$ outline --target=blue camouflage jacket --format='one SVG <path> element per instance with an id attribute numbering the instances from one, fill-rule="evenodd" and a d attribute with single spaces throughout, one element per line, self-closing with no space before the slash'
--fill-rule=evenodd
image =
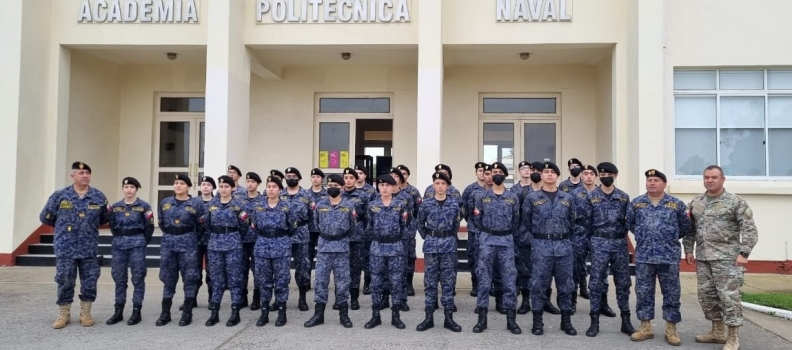
<path id="1" fill-rule="evenodd" d="M 327 190 L 323 187 L 320 192 L 315 192 L 310 188 L 308 188 L 308 191 L 311 196 L 312 203 L 315 205 L 311 209 L 311 214 L 310 212 L 312 218 L 309 222 L 308 225 L 309 232 L 318 232 L 318 228 L 316 227 L 315 220 L 313 220 L 313 216 L 315 215 L 315 208 L 317 203 L 324 199 L 329 198 L 327 194 Z"/>
<path id="2" fill-rule="evenodd" d="M 367 236 L 366 225 L 367 217 L 368 213 L 367 210 L 369 203 L 368 198 L 369 198 L 367 193 L 360 189 L 355 189 L 349 191 L 342 189 L 341 194 L 342 198 L 349 202 L 354 207 L 357 214 L 357 222 L 355 226 L 355 231 L 350 240 L 352 242 L 362 242 L 366 239 L 371 239 Z"/>
<path id="3" fill-rule="evenodd" d="M 309 190 L 300 187 L 298 191 L 293 195 L 288 194 L 288 189 L 283 189 L 280 199 L 290 204 L 292 214 L 297 223 L 297 228 L 291 238 L 291 242 L 294 244 L 307 244 L 309 241 L 308 223 L 312 221 L 312 209 L 315 204 Z"/>
<path id="4" fill-rule="evenodd" d="M 109 209 L 108 202 L 104 194 L 96 188 L 89 187 L 84 197 L 80 198 L 72 185 L 52 193 L 39 216 L 42 224 L 54 227 L 54 248 L 56 257 L 69 259 L 96 258 L 98 251 L 98 230 L 100 226 L 109 222 Z"/>
<path id="5" fill-rule="evenodd" d="M 340 203 L 336 205 L 331 204 L 329 199 L 322 199 L 316 205 L 314 216 L 314 221 L 319 230 L 320 235 L 317 246 L 317 251 L 333 253 L 340 252 L 349 252 L 349 238 L 354 234 L 357 221 L 357 214 L 356 210 L 352 204 L 346 200 L 342 199 Z"/>
<path id="6" fill-rule="evenodd" d="M 374 256 L 406 256 L 404 245 L 401 241 L 408 238 L 407 221 L 409 216 L 407 203 L 400 199 L 393 197 L 390 204 L 386 206 L 383 202 L 382 198 L 378 198 L 371 202 L 368 207 L 367 220 L 367 234 L 372 240 L 370 254 Z"/>
<path id="7" fill-rule="evenodd" d="M 259 202 L 266 201 L 266 197 L 259 194 L 255 198 L 250 198 L 246 191 L 245 194 L 237 199 L 241 205 L 244 211 L 250 215 Z M 242 237 L 242 243 L 251 243 L 256 242 L 257 238 L 256 233 L 251 230 L 247 230 L 249 231 Z"/>
<path id="8" fill-rule="evenodd" d="M 679 264 L 681 257 L 681 245 L 680 240 L 691 231 L 691 223 L 687 215 L 686 205 L 681 200 L 667 194 L 655 206 L 645 193 L 634 199 L 628 207 L 627 212 L 626 226 L 634 234 L 636 242 L 635 251 L 635 259 L 636 263 L 659 264 Z"/>
<path id="9" fill-rule="evenodd" d="M 192 197 L 183 201 L 176 200 L 173 195 L 162 200 L 158 209 L 158 225 L 163 232 L 163 236 L 161 245 L 161 249 L 179 252 L 184 252 L 196 250 L 201 237 L 199 237 L 201 222 L 205 212 L 203 201 L 199 198 Z M 171 229 L 176 230 L 185 230 L 189 233 L 174 234 L 170 234 Z"/>
<path id="10" fill-rule="evenodd" d="M 249 227 L 248 215 L 238 200 L 232 198 L 228 203 L 223 204 L 220 197 L 216 197 L 209 202 L 204 222 L 207 231 L 210 235 L 207 249 L 217 251 L 229 251 L 238 249 L 242 249 L 242 238 L 247 234 Z"/>
<path id="11" fill-rule="evenodd" d="M 459 230 L 461 218 L 461 211 L 455 198 L 448 196 L 442 204 L 434 198 L 429 198 L 423 201 L 419 208 L 417 222 L 419 233 L 424 240 L 423 247 L 423 253 L 455 253 L 457 246 L 457 234 Z"/>
<path id="12" fill-rule="evenodd" d="M 581 231 L 579 232 L 582 237 L 590 238 L 594 233 L 612 236 L 617 236 L 626 237 L 628 230 L 626 226 L 626 214 L 630 201 L 629 195 L 616 187 L 610 195 L 605 194 L 599 186 L 586 195 L 584 187 L 580 187 L 574 191 L 578 197 L 584 193 L 583 200 L 575 200 L 579 206 L 578 211 L 580 216 L 577 221 Z"/>
<path id="13" fill-rule="evenodd" d="M 494 193 L 493 189 L 488 189 L 479 192 L 475 197 L 473 213 L 473 221 L 478 230 L 480 245 L 501 246 L 513 247 L 520 223 L 520 216 L 519 199 L 514 193 L 504 190 L 504 193 L 499 195 Z"/>
<path id="14" fill-rule="evenodd" d="M 257 237 L 254 251 L 255 257 L 268 258 L 278 258 L 289 257 L 291 254 L 291 240 L 290 238 L 294 231 L 298 221 L 294 214 L 292 207 L 288 201 L 279 198 L 277 205 L 271 207 L 268 203 L 267 197 L 254 204 L 250 213 L 250 218 L 251 230 Z"/>
<path id="15" fill-rule="evenodd" d="M 554 202 L 542 191 L 534 191 L 527 196 L 523 204 L 523 208 L 521 232 L 519 241 L 521 246 L 531 245 L 533 253 L 537 252 L 543 256 L 566 256 L 573 253 L 572 239 L 577 213 L 574 201 L 571 195 L 558 189 Z M 569 235 L 569 239 L 554 240 L 542 239 L 534 239 L 533 235 L 548 235 L 559 236 L 564 234 Z"/>
<path id="16" fill-rule="evenodd" d="M 113 235 L 112 246 L 117 249 L 126 249 L 138 247 L 145 247 L 148 243 L 153 235 L 154 227 L 154 215 L 151 206 L 146 202 L 138 198 L 131 204 L 126 204 L 123 199 L 111 205 L 110 228 Z"/>

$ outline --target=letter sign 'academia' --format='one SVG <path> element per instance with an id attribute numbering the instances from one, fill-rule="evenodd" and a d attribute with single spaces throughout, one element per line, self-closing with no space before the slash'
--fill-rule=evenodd
<path id="1" fill-rule="evenodd" d="M 410 22 L 410 0 L 256 0 L 256 23 L 361 23 L 390 22 L 397 23 Z"/>
<path id="2" fill-rule="evenodd" d="M 77 23 L 199 23 L 198 7 L 195 0 L 81 0 L 78 15 Z"/>
<path id="3" fill-rule="evenodd" d="M 572 0 L 496 0 L 496 22 L 548 21 L 563 21 L 567 22 L 572 20 Z"/>

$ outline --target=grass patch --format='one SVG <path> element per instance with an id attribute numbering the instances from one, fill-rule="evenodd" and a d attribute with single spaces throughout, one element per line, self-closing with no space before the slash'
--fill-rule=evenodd
<path id="1" fill-rule="evenodd" d="M 742 297 L 742 301 L 750 303 L 755 304 L 792 311 L 792 294 L 779 294 L 757 293 L 743 293 Z"/>

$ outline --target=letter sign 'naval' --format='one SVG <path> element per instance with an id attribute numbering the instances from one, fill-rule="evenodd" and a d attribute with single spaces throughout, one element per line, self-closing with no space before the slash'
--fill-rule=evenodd
<path id="1" fill-rule="evenodd" d="M 572 0 L 496 0 L 496 22 L 516 22 L 529 21 L 533 22 L 544 21 L 557 21 L 568 22 L 572 20 Z"/>

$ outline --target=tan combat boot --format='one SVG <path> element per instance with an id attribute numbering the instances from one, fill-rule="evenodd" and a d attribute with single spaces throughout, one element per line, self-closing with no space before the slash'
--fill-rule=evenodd
<path id="1" fill-rule="evenodd" d="M 80 306 L 80 322 L 83 327 L 87 327 L 92 326 L 94 322 L 91 315 L 91 308 L 92 302 L 81 301 Z"/>
<path id="2" fill-rule="evenodd" d="M 631 335 L 631 341 L 641 341 L 654 338 L 653 330 L 651 325 L 650 320 L 641 320 L 641 324 L 639 329 Z"/>
<path id="3" fill-rule="evenodd" d="M 668 343 L 669 344 L 673 346 L 677 346 L 681 345 L 681 340 L 677 334 L 676 327 L 676 323 L 666 321 L 666 325 L 665 338 Z"/>
<path id="4" fill-rule="evenodd" d="M 739 350 L 739 326 L 728 326 L 728 337 L 725 344 L 722 350 Z"/>
<path id="5" fill-rule="evenodd" d="M 708 333 L 695 336 L 695 341 L 701 343 L 709 343 L 726 344 L 726 335 L 724 331 L 724 324 L 722 320 L 712 320 L 712 330 Z"/>
<path id="6" fill-rule="evenodd" d="M 64 305 L 59 305 L 59 316 L 55 321 L 53 325 L 53 329 L 60 329 L 65 327 L 70 321 L 71 316 L 70 313 L 71 304 Z"/>

